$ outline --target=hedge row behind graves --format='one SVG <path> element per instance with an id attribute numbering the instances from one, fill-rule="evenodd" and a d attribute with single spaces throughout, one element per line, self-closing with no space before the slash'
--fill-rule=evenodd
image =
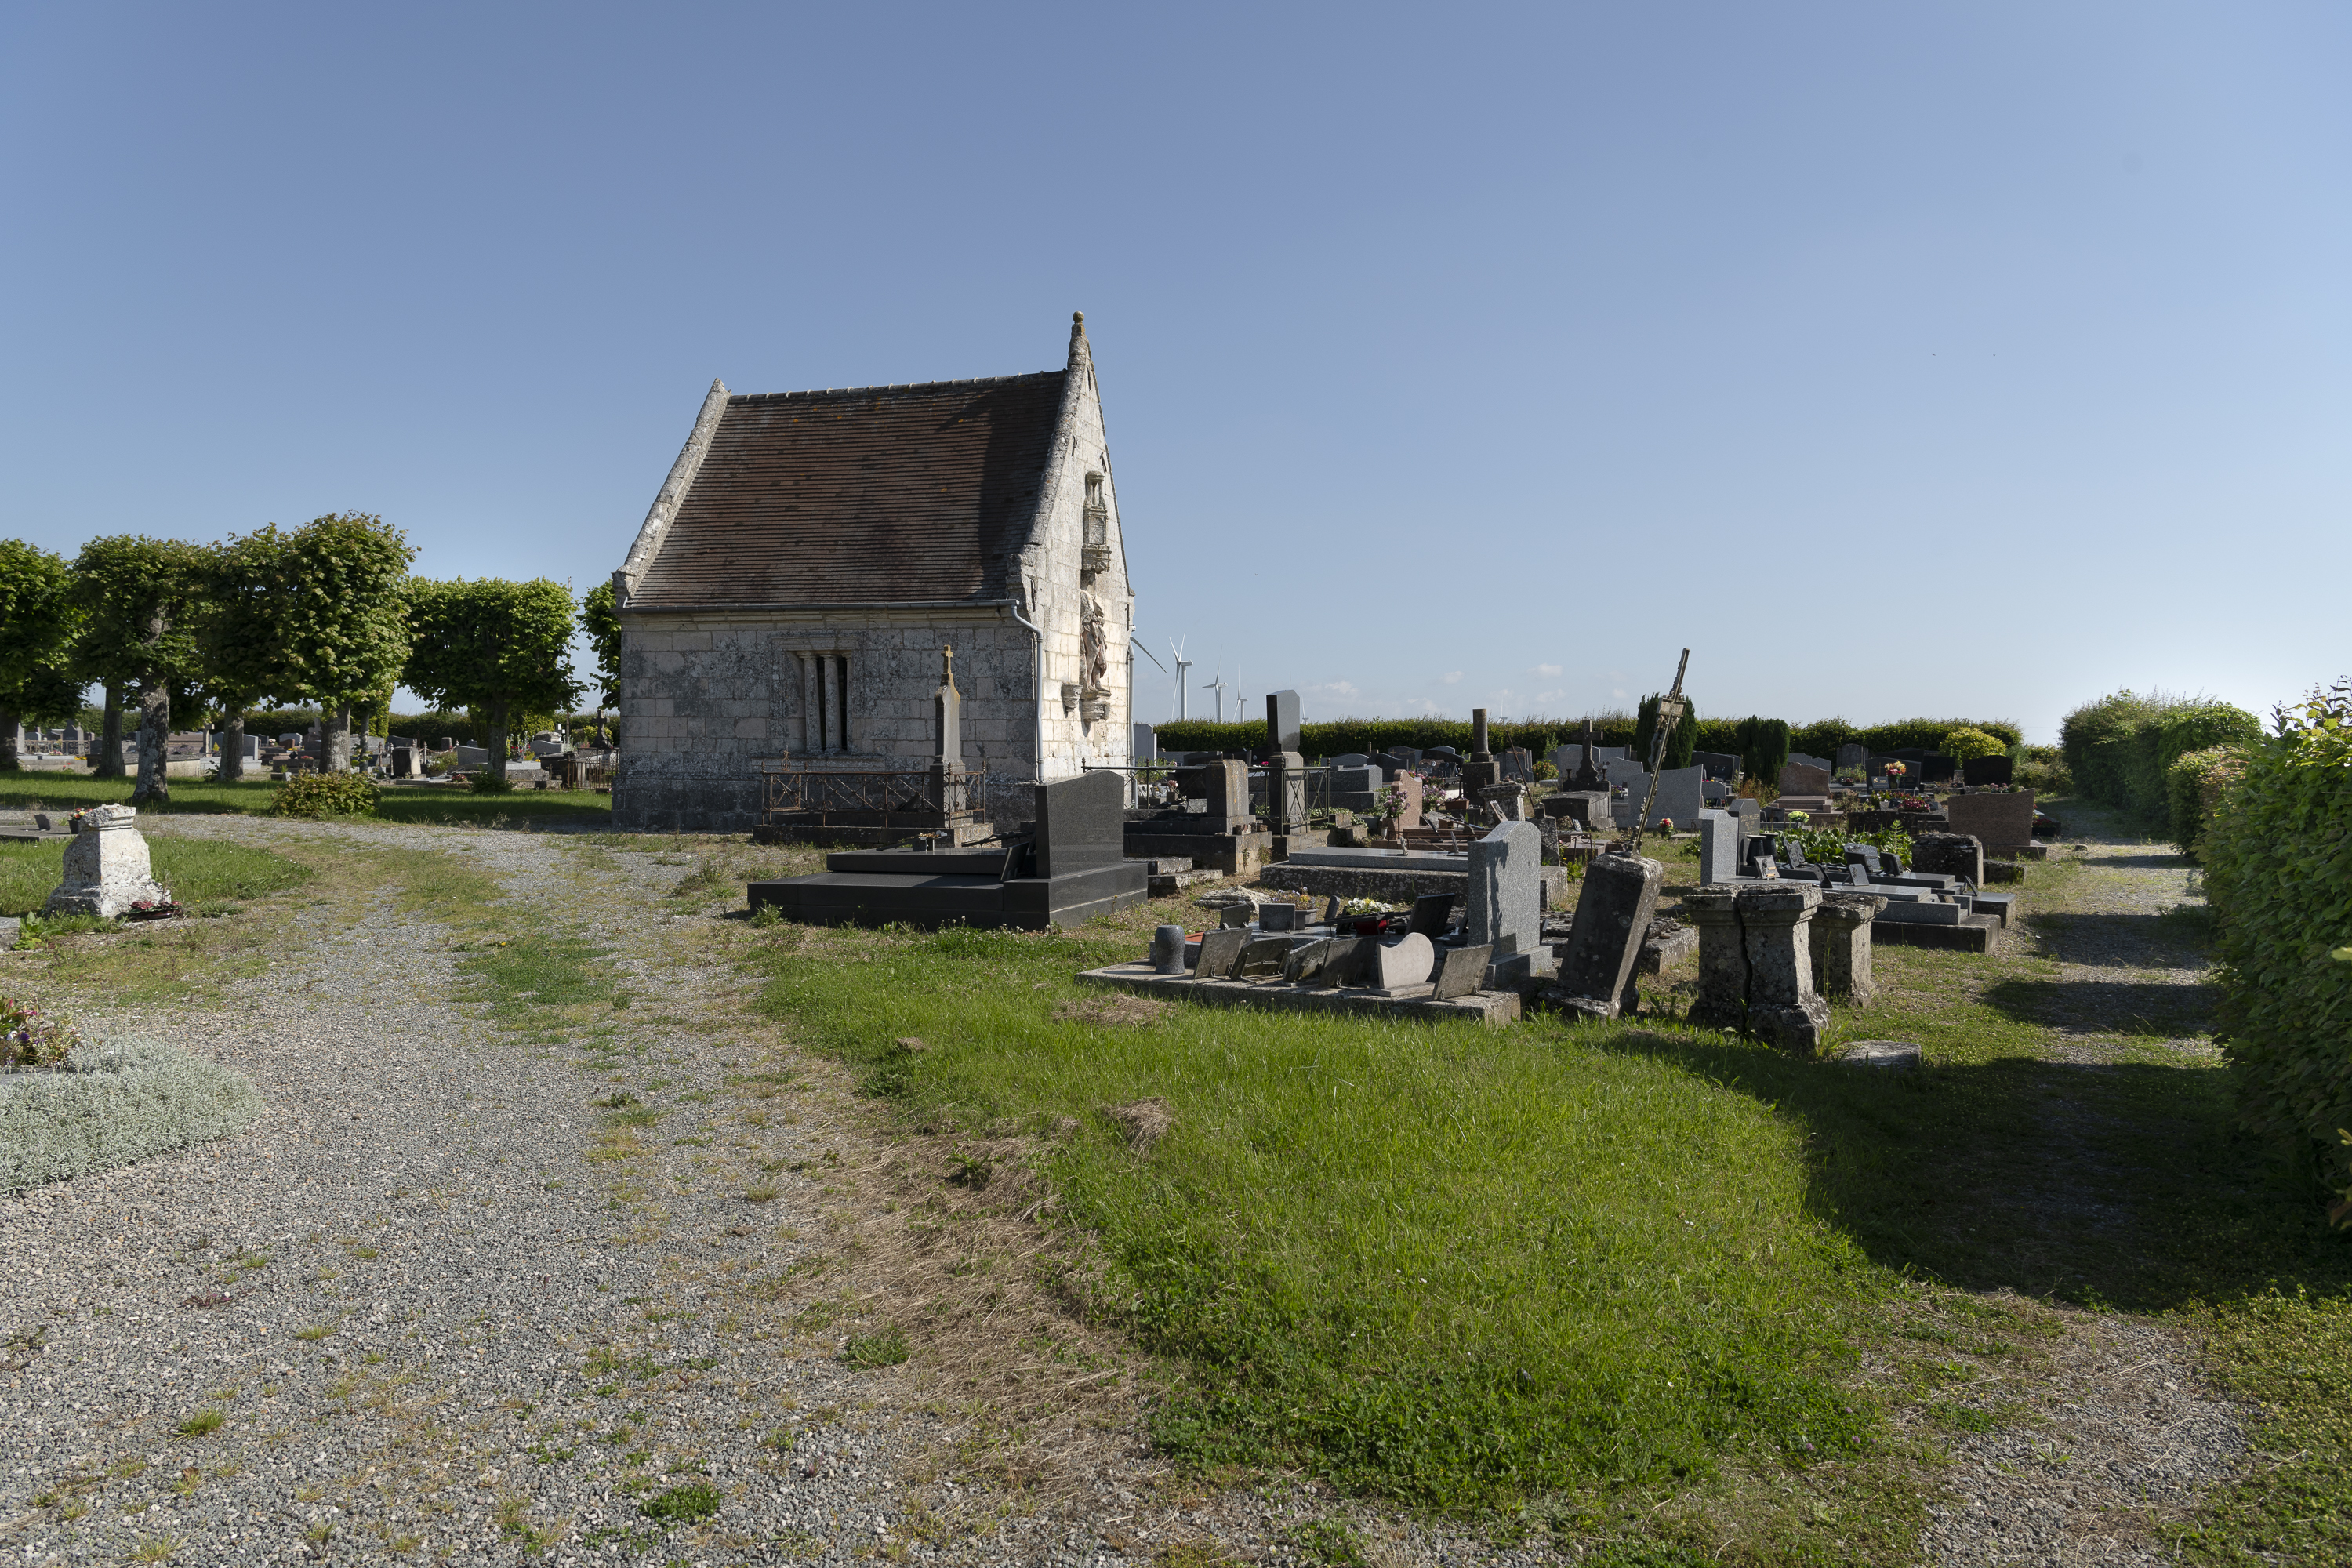
<path id="1" fill-rule="evenodd" d="M 2309 696 L 2299 710 L 2278 714 L 2279 733 L 2244 749 L 2242 773 L 2207 826 L 2203 840 L 2208 898 L 2219 914 L 2218 977 L 2224 992 L 2219 1036 L 2237 1080 L 2240 1113 L 2246 1126 L 2347 1198 L 2333 1214 L 2340 1224 L 2352 1211 L 2352 679 Z"/>
<path id="2" fill-rule="evenodd" d="M 2013 747 L 2021 742 L 2021 729 L 2007 720 L 1914 719 L 1874 726 L 1856 726 L 1838 718 L 1787 729 L 1787 749 L 1832 758 L 1840 745 L 1857 742 L 1878 755 L 1907 750 L 1936 751 L 1952 731 L 1970 728 L 1989 732 Z M 1392 720 L 1349 718 L 1301 725 L 1304 753 L 1310 757 L 1374 753 L 1400 745 L 1423 750 L 1445 745 L 1468 753 L 1472 726 L 1467 721 L 1448 719 Z M 1259 752 L 1267 744 L 1263 721 L 1228 721 L 1187 719 L 1154 726 L 1162 751 Z M 1578 742 L 1582 737 L 1582 719 L 1539 719 L 1491 724 L 1491 743 L 1497 751 L 1521 747 L 1540 757 L 1556 746 Z M 1746 756 L 1753 735 L 1740 732 L 1753 719 L 1697 719 L 1696 751 Z M 1634 749 L 1639 723 L 1633 715 L 1617 714 L 1595 719 L 1597 744 Z"/>
<path id="3" fill-rule="evenodd" d="M 2263 728 L 2255 716 L 2225 702 L 2124 690 L 2088 703 L 2070 713 L 2062 723 L 2062 750 L 2076 786 L 2092 799 L 2128 812 L 2151 825 L 2170 821 L 2170 793 L 2167 772 L 2176 760 L 2190 752 L 2221 745 L 2252 743 L 2262 739 Z"/>

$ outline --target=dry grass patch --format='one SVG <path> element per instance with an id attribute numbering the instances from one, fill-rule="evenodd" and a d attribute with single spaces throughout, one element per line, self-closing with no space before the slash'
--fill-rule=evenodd
<path id="1" fill-rule="evenodd" d="M 1119 993 L 1111 993 L 1061 1004 L 1055 1008 L 1053 1016 L 1056 1021 L 1107 1026 L 1141 1026 L 1155 1023 L 1171 1010 L 1174 1005 L 1168 1000 Z"/>

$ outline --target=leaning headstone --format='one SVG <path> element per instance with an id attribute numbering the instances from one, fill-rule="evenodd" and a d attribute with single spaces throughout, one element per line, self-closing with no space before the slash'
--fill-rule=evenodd
<path id="1" fill-rule="evenodd" d="M 1439 1001 L 1454 1000 L 1480 989 L 1495 950 L 1487 946 L 1466 946 L 1447 949 L 1440 955 L 1433 981 L 1433 999 Z"/>
<path id="2" fill-rule="evenodd" d="M 1595 858 L 1586 868 L 1566 957 L 1561 963 L 1557 986 L 1564 1006 L 1587 1016 L 1615 1017 L 1655 910 L 1664 868 L 1659 861 L 1642 857 L 1603 854 Z"/>
<path id="3" fill-rule="evenodd" d="M 1469 847 L 1465 942 L 1495 949 L 1496 981 L 1506 983 L 1531 978 L 1551 969 L 1549 950 L 1541 944 L 1541 833 L 1531 822 L 1505 821 Z"/>
<path id="4" fill-rule="evenodd" d="M 1206 933 L 1202 942 L 1194 972 L 1198 979 L 1229 978 L 1234 975 L 1243 952 L 1253 938 L 1245 926 L 1226 927 Z"/>
<path id="5" fill-rule="evenodd" d="M 64 880 L 48 897 L 44 907 L 45 915 L 84 914 L 114 920 L 139 904 L 162 905 L 171 902 L 170 891 L 152 879 L 149 846 L 135 826 L 137 812 L 129 806 L 106 805 L 83 813 L 79 829 L 64 852 Z"/>
<path id="6" fill-rule="evenodd" d="M 1181 924 L 1159 925 L 1155 930 L 1150 958 L 1156 973 L 1162 974 L 1182 974 L 1186 966 L 1187 931 Z"/>
<path id="7" fill-rule="evenodd" d="M 1435 938 L 1444 935 L 1451 924 L 1453 908 L 1457 897 L 1450 892 L 1420 895 L 1416 897 L 1408 921 L 1407 931 Z"/>
<path id="8" fill-rule="evenodd" d="M 1872 922 L 1889 902 L 1885 896 L 1857 891 L 1826 890 L 1810 926 L 1810 943 L 1816 989 L 1823 995 L 1856 1007 L 1868 1007 L 1877 997 L 1872 962 Z"/>

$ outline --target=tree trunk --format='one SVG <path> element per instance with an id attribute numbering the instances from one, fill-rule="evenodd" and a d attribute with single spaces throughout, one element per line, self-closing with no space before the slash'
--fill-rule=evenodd
<path id="1" fill-rule="evenodd" d="M 138 780 L 130 803 L 134 806 L 168 802 L 167 744 L 170 718 L 170 697 L 168 684 L 159 679 L 142 689 L 140 695 L 140 721 L 137 735 L 139 756 Z"/>
<path id="2" fill-rule="evenodd" d="M 226 718 L 220 743 L 220 760 L 216 778 L 219 782 L 235 783 L 242 780 L 245 759 L 245 714 L 240 709 L 228 713 Z"/>
<path id="3" fill-rule="evenodd" d="M 20 714 L 0 707 L 0 773 L 13 773 L 20 771 L 19 750 Z"/>
<path id="4" fill-rule="evenodd" d="M 352 704 L 347 700 L 340 704 L 335 718 L 327 736 L 325 765 L 328 771 L 346 772 L 351 770 L 352 751 Z"/>
<path id="5" fill-rule="evenodd" d="M 501 782 L 507 777 L 508 748 L 507 729 L 508 707 L 504 701 L 497 701 L 489 706 L 490 732 L 486 738 L 485 746 L 488 752 L 490 776 Z"/>
<path id="6" fill-rule="evenodd" d="M 105 689 L 105 703 L 101 739 L 93 769 L 95 776 L 102 778 L 122 778 L 126 773 L 121 758 L 122 747 L 123 694 L 121 685 L 110 682 Z"/>

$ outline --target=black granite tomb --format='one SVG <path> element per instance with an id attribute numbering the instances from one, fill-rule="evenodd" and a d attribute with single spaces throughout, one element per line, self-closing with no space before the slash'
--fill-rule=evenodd
<path id="1" fill-rule="evenodd" d="M 1006 845 L 930 850 L 910 848 L 839 851 L 828 855 L 823 874 L 750 883 L 751 908 L 774 907 L 785 918 L 807 924 L 877 925 L 900 922 L 929 929 L 949 924 L 1028 929 L 1073 924 L 1143 900 L 1148 868 L 1124 858 L 1124 783 L 1117 773 L 1099 772 L 1035 786 L 1035 837 Z"/>

